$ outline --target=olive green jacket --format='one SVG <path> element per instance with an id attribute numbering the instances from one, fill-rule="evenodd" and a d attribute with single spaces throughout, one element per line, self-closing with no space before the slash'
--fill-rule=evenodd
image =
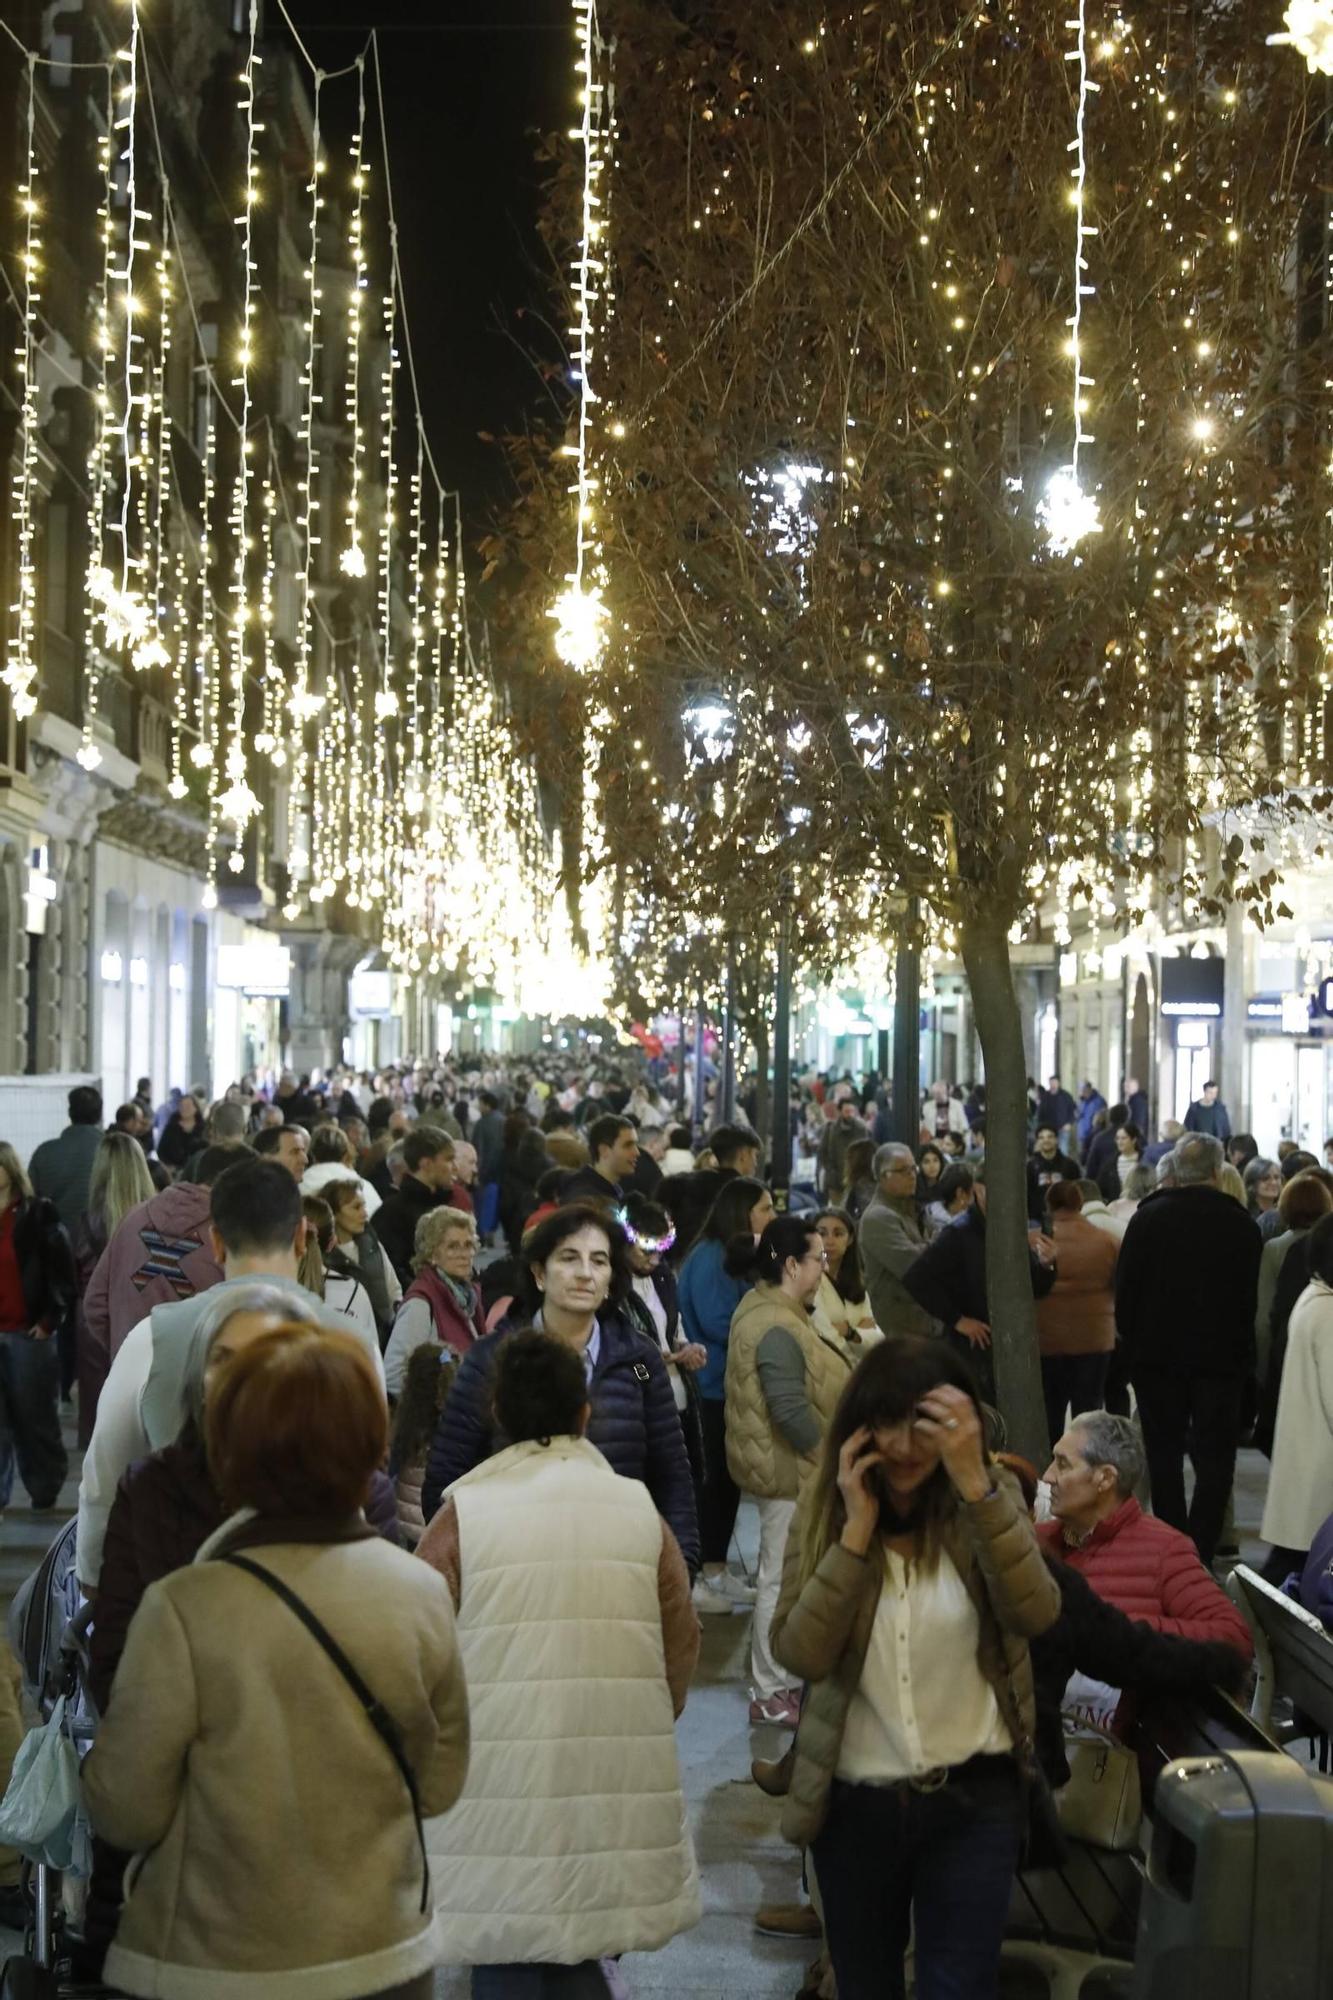
<path id="1" fill-rule="evenodd" d="M 801 1508 L 788 1537 L 780 1597 L 770 1633 L 773 1655 L 795 1678 L 808 1684 L 795 1746 L 795 1767 L 782 1818 L 782 1834 L 796 1846 L 807 1846 L 821 1828 L 838 1763 L 850 1700 L 861 1678 L 885 1574 L 875 1544 L 865 1559 L 834 1542 L 801 1588 L 801 1553 L 811 1494 Z M 993 1468 L 994 1490 L 977 1503 L 960 1503 L 944 1534 L 944 1545 L 980 1614 L 977 1664 L 995 1690 L 1001 1713 L 1011 1728 L 1030 1741 L 1035 1727 L 1034 1687 L 1027 1642 L 1055 1623 L 1062 1608 L 1058 1586 L 1040 1551 L 1017 1481 L 1007 1471 Z"/>

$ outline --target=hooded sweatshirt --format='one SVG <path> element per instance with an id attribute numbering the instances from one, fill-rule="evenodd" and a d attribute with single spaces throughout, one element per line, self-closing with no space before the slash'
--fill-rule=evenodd
<path id="1" fill-rule="evenodd" d="M 89 1435 L 99 1396 L 111 1364 L 130 1329 L 157 1307 L 185 1300 L 221 1282 L 222 1272 L 214 1257 L 209 1236 L 211 1189 L 191 1183 L 177 1183 L 130 1210 L 108 1243 L 91 1275 L 82 1305 L 87 1338 L 80 1359 L 81 1414 L 85 1403 Z"/>

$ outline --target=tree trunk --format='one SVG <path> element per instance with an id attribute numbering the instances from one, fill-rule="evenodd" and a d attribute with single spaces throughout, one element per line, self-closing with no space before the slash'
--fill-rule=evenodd
<path id="1" fill-rule="evenodd" d="M 771 1095 L 769 1071 L 770 1057 L 770 1038 L 767 1016 L 762 1012 L 750 1025 L 750 1038 L 755 1054 L 756 1084 L 756 1107 L 755 1126 L 767 1153 L 772 1143 L 771 1110 Z"/>
<path id="2" fill-rule="evenodd" d="M 920 952 L 919 907 L 915 898 L 909 902 L 898 935 L 895 957 L 895 992 L 893 1046 L 891 1127 L 894 1139 L 916 1151 L 921 1143 L 922 1116 L 921 1093 L 920 1018 L 921 956 Z"/>
<path id="3" fill-rule="evenodd" d="M 1027 1238 L 1027 1065 L 1008 949 L 1007 920 L 1002 910 L 965 915 L 960 928 L 961 946 L 985 1068 L 986 1116 L 987 1288 L 998 1396 L 1011 1447 L 1044 1469 L 1050 1441 L 1047 1437 Z"/>

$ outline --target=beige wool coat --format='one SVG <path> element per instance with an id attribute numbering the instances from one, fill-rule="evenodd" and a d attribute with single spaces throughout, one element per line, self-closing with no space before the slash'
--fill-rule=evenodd
<path id="1" fill-rule="evenodd" d="M 421 1976 L 440 1957 L 430 1904 L 421 1912 L 422 1859 L 405 1780 L 349 1687 L 293 1612 L 257 1579 L 209 1557 L 221 1544 L 243 1540 L 230 1523 L 206 1544 L 195 1563 L 150 1586 L 132 1623 L 106 1714 L 83 1770 L 84 1798 L 95 1829 L 111 1844 L 134 1853 L 120 1927 L 107 1959 L 107 1980 L 128 1993 L 170 2000 L 358 2000 Z M 247 1558 L 274 1571 L 317 1615 L 397 1725 L 427 1815 L 447 1810 L 461 1791 L 468 1765 L 468 1710 L 452 1605 L 444 1579 L 368 1529 L 344 1543 L 245 1544 Z"/>
<path id="2" fill-rule="evenodd" d="M 839 1760 L 849 1705 L 861 1679 L 886 1570 L 875 1543 L 865 1559 L 834 1542 L 802 1585 L 803 1545 L 809 1509 L 802 1505 L 788 1537 L 780 1597 L 771 1630 L 773 1656 L 798 1680 L 809 1683 L 795 1742 L 795 1767 L 782 1818 L 783 1835 L 796 1846 L 806 1847 L 822 1827 Z M 943 1541 L 976 1607 L 981 1621 L 976 1661 L 995 1691 L 1002 1717 L 1017 1716 L 1028 1739 L 1035 1730 L 1035 1696 L 1028 1641 L 1054 1625 L 1062 1610 L 1059 1588 L 1041 1553 L 1016 1480 L 1007 1471 L 995 1469 L 993 1491 L 983 1500 L 958 1506 Z"/>

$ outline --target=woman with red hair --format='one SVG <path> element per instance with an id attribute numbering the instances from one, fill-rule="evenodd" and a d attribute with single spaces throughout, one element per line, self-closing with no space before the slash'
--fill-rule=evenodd
<path id="1" fill-rule="evenodd" d="M 262 1991 L 267 2000 L 429 1999 L 436 1951 L 422 1818 L 445 1811 L 459 1795 L 467 1769 L 468 1712 L 448 1587 L 429 1567 L 386 1543 L 367 1525 L 362 1508 L 387 1442 L 385 1401 L 364 1348 L 351 1336 L 291 1323 L 259 1336 L 226 1362 L 206 1401 L 207 1457 L 231 1516 L 191 1565 L 151 1585 L 134 1617 L 95 1746 L 83 1767 L 84 1798 L 97 1832 L 137 1857 L 105 1976 L 128 1994 L 188 1993 L 209 2000 Z"/>

